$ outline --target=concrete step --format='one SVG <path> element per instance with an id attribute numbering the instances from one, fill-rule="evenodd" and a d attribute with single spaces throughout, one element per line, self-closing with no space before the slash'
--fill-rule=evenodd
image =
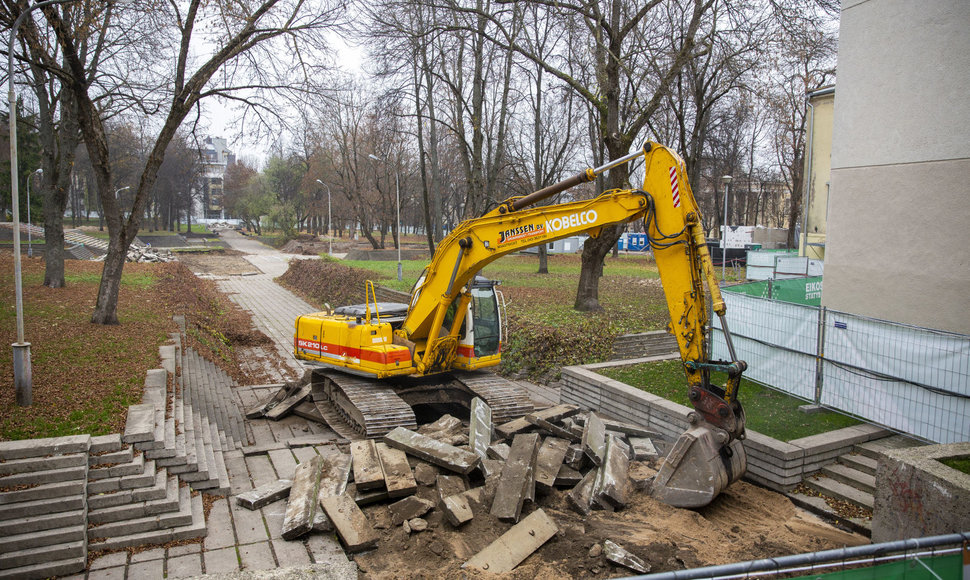
<path id="1" fill-rule="evenodd" d="M 110 477 L 98 480 L 89 481 L 87 487 L 89 495 L 124 490 L 129 490 L 153 486 L 156 481 L 157 470 L 153 461 L 145 460 L 142 473 L 115 477 Z"/>
<path id="2" fill-rule="evenodd" d="M 123 445 L 120 432 L 112 434 L 100 436 L 92 436 L 89 451 L 89 456 L 96 456 L 108 453 L 120 451 L 123 449 Z"/>
<path id="3" fill-rule="evenodd" d="M 96 539 L 105 538 L 112 538 L 184 526 L 192 523 L 191 498 L 188 487 L 181 487 L 179 491 L 179 511 L 172 512 L 121 521 L 89 526 L 88 532 L 89 542 L 94 543 Z M 92 547 L 92 550 L 100 550 L 101 548 Z"/>
<path id="4" fill-rule="evenodd" d="M 73 436 L 39 439 L 34 439 L 0 442 L 0 461 L 7 461 L 35 457 L 43 457 L 75 453 L 87 453 L 91 439 L 90 435 L 78 435 Z"/>
<path id="5" fill-rule="evenodd" d="M 125 429 L 122 437 L 122 441 L 127 444 L 154 441 L 155 425 L 155 410 L 154 405 L 147 403 L 129 406 Z"/>
<path id="6" fill-rule="evenodd" d="M 144 473 L 145 469 L 145 454 L 140 454 L 132 457 L 130 461 L 116 464 L 104 463 L 102 467 L 96 467 L 89 470 L 88 480 L 92 481 L 136 475 Z M 131 452 L 130 447 L 127 451 Z"/>
<path id="7" fill-rule="evenodd" d="M 56 513 L 83 510 L 85 506 L 85 498 L 80 494 L 57 498 L 56 502 L 46 499 L 20 502 L 0 505 L 0 521 L 29 517 L 36 517 Z"/>
<path id="8" fill-rule="evenodd" d="M 0 547 L 0 554 L 10 552 L 86 540 L 87 525 L 81 524 L 74 526 L 62 527 L 41 531 L 28 532 L 4 537 Z"/>
<path id="9" fill-rule="evenodd" d="M 51 469 L 12 474 L 4 477 L 0 477 L 0 489 L 25 485 L 39 485 L 53 483 L 75 481 L 84 481 L 87 477 L 87 466 L 85 461 L 82 465 L 57 469 Z"/>
<path id="10" fill-rule="evenodd" d="M 82 509 L 41 515 L 33 515 L 20 518 L 16 518 L 0 522 L 0 537 L 3 537 L 27 533 L 85 524 L 85 511 Z"/>
<path id="11" fill-rule="evenodd" d="M 830 478 L 855 488 L 870 495 L 874 494 L 875 486 L 875 476 L 859 471 L 845 465 L 838 463 L 834 463 L 826 466 L 821 470 L 823 474 Z"/>
<path id="12" fill-rule="evenodd" d="M 87 455 L 83 453 L 59 455 L 50 457 L 28 458 L 7 461 L 0 464 L 0 477 L 33 473 L 74 468 L 83 467 L 87 462 Z"/>
<path id="13" fill-rule="evenodd" d="M 806 479 L 804 482 L 808 487 L 826 496 L 841 500 L 869 510 L 873 510 L 874 499 L 872 495 L 855 488 L 846 484 L 824 476 L 816 476 Z"/>
<path id="14" fill-rule="evenodd" d="M 38 548 L 29 548 L 0 554 L 0 568 L 6 569 L 44 563 L 50 560 L 58 560 L 80 558 L 86 557 L 86 543 L 82 540 L 51 546 L 46 546 Z"/>
<path id="15" fill-rule="evenodd" d="M 797 506 L 812 512 L 838 527 L 844 528 L 867 537 L 871 537 L 871 519 L 865 518 L 846 518 L 833 508 L 827 504 L 826 499 L 821 497 L 806 495 L 799 493 L 790 493 L 786 496 Z"/>
<path id="16" fill-rule="evenodd" d="M 165 469 L 158 469 L 155 474 L 155 481 L 152 486 L 131 489 L 111 491 L 102 493 L 90 494 L 87 499 L 89 509 L 101 509 L 139 502 L 157 500 L 166 497 L 167 489 L 167 473 Z"/>
<path id="17" fill-rule="evenodd" d="M 88 513 L 88 523 L 93 524 L 102 524 L 135 519 L 177 511 L 179 507 L 179 483 L 177 477 L 169 477 L 166 482 L 166 494 L 163 498 L 145 501 L 133 501 L 127 504 L 95 509 L 91 509 Z"/>
<path id="18" fill-rule="evenodd" d="M 112 550 L 135 546 L 163 544 L 173 541 L 202 538 L 206 536 L 206 531 L 201 493 L 189 499 L 190 508 L 187 510 L 191 517 L 190 523 L 175 527 L 123 534 L 108 538 L 100 538 L 89 533 L 89 543 L 88 547 L 90 551 Z M 183 487 L 179 491 L 188 489 Z M 93 527 L 92 531 L 98 529 Z"/>
<path id="19" fill-rule="evenodd" d="M 926 444 L 911 438 L 899 435 L 892 436 L 863 443 L 855 446 L 855 451 L 863 455 L 877 460 L 884 450 L 891 449 L 897 449 L 914 447 L 926 445 Z"/>
<path id="20" fill-rule="evenodd" d="M 49 500 L 76 495 L 83 495 L 86 484 L 86 480 L 75 480 L 71 481 L 34 486 L 27 489 L 5 492 L 0 495 L 0 504 L 9 504 L 39 500 Z"/>
<path id="21" fill-rule="evenodd" d="M 69 575 L 85 571 L 87 559 L 85 555 L 79 558 L 72 558 L 7 569 L 0 569 L 0 580 L 36 580 Z"/>
<path id="22" fill-rule="evenodd" d="M 134 459 L 133 448 L 129 446 L 116 450 L 111 450 L 103 452 L 99 454 L 89 454 L 88 461 L 90 467 L 101 465 L 112 465 L 126 463 L 130 463 Z M 119 441 L 120 443 L 120 434 Z"/>
<path id="23" fill-rule="evenodd" d="M 854 453 L 840 456 L 838 460 L 841 463 L 851 468 L 869 475 L 875 476 L 878 464 L 878 460 L 861 454 Z"/>

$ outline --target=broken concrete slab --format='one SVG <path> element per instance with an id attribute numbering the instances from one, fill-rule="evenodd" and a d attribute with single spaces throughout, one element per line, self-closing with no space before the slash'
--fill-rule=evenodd
<path id="1" fill-rule="evenodd" d="M 335 445 L 348 441 L 337 436 L 333 433 L 325 433 L 327 434 L 313 435 L 290 438 L 286 440 L 286 446 L 290 448 L 296 448 L 310 446 L 316 447 L 326 445 Z"/>
<path id="2" fill-rule="evenodd" d="M 460 476 L 439 474 L 437 477 L 436 489 L 439 502 L 450 496 L 460 494 L 467 490 L 467 486 L 464 480 Z"/>
<path id="3" fill-rule="evenodd" d="M 606 429 L 604 424 L 600 418 L 594 413 L 590 413 L 588 418 L 585 424 L 582 439 L 582 445 L 584 452 L 596 466 L 602 465 L 605 456 L 606 444 Z"/>
<path id="4" fill-rule="evenodd" d="M 637 461 L 644 461 L 656 459 L 660 456 L 653 442 L 650 438 L 642 437 L 634 437 L 632 436 L 628 438 L 633 451 L 633 459 Z"/>
<path id="5" fill-rule="evenodd" d="M 504 467 L 498 481 L 490 513 L 494 516 L 504 521 L 518 522 L 520 517 L 523 504 L 530 494 L 534 494 L 534 486 L 535 468 L 539 447 L 539 435 L 534 433 L 516 435 L 509 454 L 509 458 Z"/>
<path id="6" fill-rule="evenodd" d="M 250 510 L 256 510 L 269 504 L 282 499 L 288 497 L 292 486 L 292 480 L 281 479 L 261 486 L 250 491 L 237 495 L 236 498 L 237 504 Z"/>
<path id="7" fill-rule="evenodd" d="M 435 484 L 438 473 L 438 469 L 430 464 L 425 462 L 419 462 L 415 467 L 413 472 L 416 482 L 425 486 L 431 486 Z"/>
<path id="8" fill-rule="evenodd" d="M 482 459 L 487 459 L 486 451 L 491 444 L 492 432 L 493 428 L 492 421 L 492 413 L 491 409 L 484 401 L 477 397 L 474 397 L 471 402 L 469 435 L 469 444 L 472 450 Z"/>
<path id="9" fill-rule="evenodd" d="M 349 477 L 351 471 L 352 455 L 339 453 L 323 457 L 322 472 L 317 496 L 318 502 L 326 498 L 342 494 L 347 490 Z M 334 528 L 323 510 L 317 510 L 315 515 L 313 528 L 317 531 L 330 531 Z"/>
<path id="10" fill-rule="evenodd" d="M 663 439 L 662 434 L 658 432 L 626 422 L 600 417 L 606 429 L 624 434 L 628 436 Z"/>
<path id="11" fill-rule="evenodd" d="M 287 540 L 295 539 L 309 532 L 314 524 L 314 516 L 318 502 L 317 496 L 321 474 L 322 457 L 316 456 L 309 461 L 299 464 L 296 468 L 282 527 L 282 537 Z"/>
<path id="12" fill-rule="evenodd" d="M 444 498 L 441 503 L 441 508 L 446 518 L 452 526 L 457 527 L 473 519 L 474 515 L 467 496 L 463 493 Z"/>
<path id="13" fill-rule="evenodd" d="M 347 552 L 355 553 L 376 547 L 378 536 L 364 514 L 349 494 L 346 493 L 326 498 L 320 503 L 333 524 Z"/>
<path id="14" fill-rule="evenodd" d="M 408 521 L 407 523 L 411 533 L 417 533 L 425 531 L 429 528 L 429 523 L 424 519 L 419 517 Z"/>
<path id="15" fill-rule="evenodd" d="M 619 509 L 627 505 L 629 493 L 629 458 L 625 450 L 619 443 L 616 438 L 611 436 L 607 441 L 606 454 L 603 464 L 598 471 L 598 476 L 594 484 L 593 495 L 594 506 L 598 505 L 606 509 Z"/>
<path id="16" fill-rule="evenodd" d="M 556 405 L 529 415 L 535 420 L 539 419 L 550 422 L 556 422 L 579 412 L 580 408 L 574 405 L 563 404 L 561 405 Z M 524 417 L 522 417 L 506 423 L 495 428 L 496 433 L 506 439 L 510 439 L 516 435 L 531 429 L 535 426 Z"/>
<path id="17" fill-rule="evenodd" d="M 291 394 L 268 410 L 263 414 L 267 419 L 278 420 L 288 415 L 294 407 L 301 403 L 304 399 L 310 395 L 311 389 L 311 384 L 306 384 L 297 389 Z"/>
<path id="18" fill-rule="evenodd" d="M 535 473 L 535 482 L 537 489 L 543 493 L 549 493 L 553 489 L 569 445 L 569 441 L 555 437 L 547 437 L 543 442 L 538 452 Z"/>
<path id="19" fill-rule="evenodd" d="M 504 466 L 505 461 L 501 460 L 488 459 L 484 459 L 480 465 L 480 469 L 484 477 L 487 478 L 500 473 Z"/>
<path id="20" fill-rule="evenodd" d="M 500 574 L 510 572 L 526 558 L 538 549 L 558 532 L 558 528 L 556 524 L 542 509 L 538 509 L 463 564 L 461 568 L 476 568 L 495 574 Z"/>
<path id="21" fill-rule="evenodd" d="M 541 430 L 553 436 L 570 442 L 577 443 L 581 441 L 581 437 L 573 433 L 550 422 L 533 415 L 527 415 L 525 419 Z"/>
<path id="22" fill-rule="evenodd" d="M 376 444 L 384 475 L 386 489 L 389 497 L 394 498 L 403 497 L 415 493 L 417 488 L 416 482 L 405 453 L 401 450 L 392 448 L 382 442 Z"/>
<path id="23" fill-rule="evenodd" d="M 349 483 L 347 488 L 346 493 L 354 498 L 355 503 L 359 506 L 365 506 L 386 501 L 390 498 L 385 488 L 383 489 L 368 491 L 358 491 L 353 483 Z"/>
<path id="24" fill-rule="evenodd" d="M 599 468 L 593 468 L 583 478 L 567 495 L 567 500 L 571 507 L 580 514 L 584 516 L 589 515 L 591 509 L 592 493 L 594 484 L 598 474 Z"/>
<path id="25" fill-rule="evenodd" d="M 651 567 L 647 562 L 626 550 L 610 540 L 603 541 L 603 554 L 607 560 L 613 563 L 630 569 L 641 574 L 645 574 L 649 572 Z"/>
<path id="26" fill-rule="evenodd" d="M 488 458 L 495 460 L 507 461 L 510 448 L 506 443 L 503 442 L 492 445 L 487 448 L 487 454 Z"/>
<path id="27" fill-rule="evenodd" d="M 403 522 L 423 515 L 435 507 L 434 502 L 417 497 L 412 495 L 390 505 L 389 509 L 391 516 L 392 525 L 399 525 Z"/>
<path id="28" fill-rule="evenodd" d="M 582 473 L 566 465 L 561 465 L 556 477 L 554 486 L 559 487 L 566 487 L 570 488 L 574 487 L 581 482 L 583 477 Z"/>
<path id="29" fill-rule="evenodd" d="M 581 444 L 574 444 L 570 445 L 564 458 L 564 463 L 568 465 L 572 468 L 580 472 L 585 465 L 586 457 Z"/>
<path id="30" fill-rule="evenodd" d="M 248 419 L 254 419 L 263 417 L 266 412 L 278 403 L 285 399 L 289 395 L 289 390 L 286 384 L 277 384 L 275 385 L 266 385 L 266 387 L 276 387 L 272 394 L 264 398 L 245 411 L 245 417 Z M 263 386 L 258 386 L 254 388 L 263 388 Z"/>
<path id="31" fill-rule="evenodd" d="M 376 446 L 376 442 L 371 439 L 365 439 L 352 442 L 350 446 L 353 467 L 354 481 L 359 491 L 363 491 L 385 487 L 385 478 L 380 458 Z"/>
<path id="32" fill-rule="evenodd" d="M 414 456 L 449 470 L 462 474 L 468 474 L 480 464 L 480 458 L 475 454 L 441 442 L 402 427 L 398 427 L 384 436 L 384 442 L 391 447 L 399 449 Z"/>

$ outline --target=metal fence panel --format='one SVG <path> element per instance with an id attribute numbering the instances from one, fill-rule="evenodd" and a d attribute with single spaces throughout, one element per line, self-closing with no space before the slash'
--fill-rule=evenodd
<path id="1" fill-rule="evenodd" d="M 829 310 L 825 332 L 822 403 L 908 433 L 940 443 L 949 443 L 970 440 L 970 337 L 887 322 Z"/>
<path id="2" fill-rule="evenodd" d="M 815 385 L 815 352 L 817 347 L 818 309 L 801 305 L 780 302 L 734 293 L 723 293 L 727 308 L 727 320 L 738 357 L 748 363 L 749 369 L 745 376 L 752 380 L 809 400 L 814 399 Z M 715 316 L 713 320 L 713 358 L 723 360 L 729 358 L 720 327 L 720 320 Z"/>

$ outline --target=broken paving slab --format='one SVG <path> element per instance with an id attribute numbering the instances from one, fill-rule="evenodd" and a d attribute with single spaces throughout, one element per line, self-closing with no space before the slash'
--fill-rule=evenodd
<path id="1" fill-rule="evenodd" d="M 605 456 L 606 446 L 606 429 L 604 424 L 600 418 L 594 413 L 590 413 L 588 418 L 585 424 L 582 439 L 582 445 L 584 452 L 596 466 L 602 465 Z"/>
<path id="2" fill-rule="evenodd" d="M 332 522 L 347 552 L 355 553 L 376 547 L 378 539 L 378 535 L 364 514 L 349 494 L 345 493 L 335 496 L 328 497 L 321 501 L 321 505 Z"/>
<path id="3" fill-rule="evenodd" d="M 487 454 L 488 458 L 495 460 L 507 461 L 510 448 L 506 443 L 503 442 L 492 445 L 487 448 Z"/>
<path id="4" fill-rule="evenodd" d="M 289 394 L 289 390 L 286 384 L 277 384 L 275 385 L 266 385 L 271 388 L 276 386 L 276 391 L 261 400 L 244 412 L 247 419 L 254 419 L 263 417 L 265 413 L 278 403 L 286 398 Z M 253 388 L 264 388 L 261 386 L 257 386 Z"/>
<path id="5" fill-rule="evenodd" d="M 321 476 L 317 496 L 318 503 L 325 498 L 343 494 L 347 491 L 349 477 L 351 472 L 352 458 L 350 454 L 337 453 L 322 458 Z M 332 524 L 322 509 L 315 512 L 313 528 L 317 531 L 332 531 Z"/>
<path id="6" fill-rule="evenodd" d="M 280 420 L 286 416 L 299 404 L 310 395 L 311 389 L 311 384 L 306 384 L 301 387 L 271 408 L 264 413 L 265 418 L 273 420 Z"/>
<path id="7" fill-rule="evenodd" d="M 539 435 L 534 433 L 516 435 L 509 454 L 509 458 L 504 467 L 498 481 L 490 513 L 494 516 L 504 521 L 518 522 L 524 501 L 531 495 L 534 497 L 535 466 L 539 449 Z"/>
<path id="8" fill-rule="evenodd" d="M 237 495 L 236 500 L 237 504 L 250 510 L 256 510 L 289 496 L 292 485 L 292 480 L 281 479 L 261 486 L 250 491 Z"/>
<path id="9" fill-rule="evenodd" d="M 651 566 L 647 562 L 618 545 L 610 540 L 605 540 L 603 544 L 603 554 L 607 560 L 613 563 L 627 568 L 639 573 L 644 574 L 649 573 Z"/>
<path id="10" fill-rule="evenodd" d="M 323 458 L 319 456 L 315 456 L 309 461 L 301 463 L 296 468 L 282 527 L 282 538 L 288 540 L 296 539 L 307 533 L 314 527 L 314 516 L 318 502 L 317 496 L 318 492 Z"/>
<path id="11" fill-rule="evenodd" d="M 563 461 L 569 446 L 569 441 L 555 437 L 547 437 L 543 442 L 538 452 L 535 473 L 535 483 L 538 490 L 544 493 L 549 493 L 554 488 L 560 469 L 563 465 Z"/>
<path id="12" fill-rule="evenodd" d="M 657 459 L 659 454 L 653 442 L 650 438 L 629 436 L 628 439 L 632 448 L 634 457 L 632 458 L 637 461 L 643 461 Z"/>
<path id="13" fill-rule="evenodd" d="M 389 498 L 388 492 L 384 489 L 365 491 L 358 491 L 354 483 L 350 483 L 347 488 L 346 493 L 354 498 L 355 503 L 359 506 L 365 506 L 370 505 L 388 500 Z"/>
<path id="14" fill-rule="evenodd" d="M 370 438 L 351 442 L 350 448 L 352 459 L 354 481 L 358 490 L 363 491 L 385 487 L 385 477 L 375 441 Z"/>
<path id="15" fill-rule="evenodd" d="M 384 442 L 391 447 L 399 449 L 409 454 L 454 472 L 466 475 L 479 465 L 480 459 L 476 454 L 441 442 L 402 427 L 398 427 L 384 436 Z"/>
<path id="16" fill-rule="evenodd" d="M 492 422 L 492 412 L 490 407 L 482 400 L 478 397 L 474 397 L 471 402 L 469 436 L 469 444 L 473 451 L 483 460 L 487 458 L 487 450 L 491 443 L 493 427 Z"/>
<path id="17" fill-rule="evenodd" d="M 652 430 L 630 423 L 617 420 L 600 417 L 600 418 L 607 430 L 618 432 L 628 436 L 663 439 L 663 435 L 656 431 Z"/>
<path id="18" fill-rule="evenodd" d="M 541 418 L 534 415 L 526 415 L 526 420 L 541 430 L 555 437 L 569 441 L 567 442 L 577 443 L 581 441 L 581 437 L 567 430 Z"/>
<path id="19" fill-rule="evenodd" d="M 495 574 L 500 574 L 510 572 L 526 558 L 538 549 L 558 532 L 557 525 L 542 509 L 538 509 L 514 526 L 484 549 L 463 564 L 461 568 L 476 568 Z"/>
<path id="20" fill-rule="evenodd" d="M 574 405 L 563 404 L 558 405 L 530 414 L 535 419 L 541 419 L 545 421 L 552 422 L 559 421 L 563 419 L 579 412 L 580 408 Z M 524 416 L 496 427 L 495 430 L 500 436 L 506 439 L 511 439 L 517 434 L 527 431 L 535 427 Z"/>
<path id="21" fill-rule="evenodd" d="M 389 498 L 398 498 L 416 493 L 417 484 L 405 453 L 401 450 L 392 448 L 382 442 L 376 444 L 376 446 L 384 474 L 386 490 Z M 425 462 L 420 465 L 427 465 Z"/>
<path id="22" fill-rule="evenodd" d="M 467 486 L 463 478 L 459 476 L 440 474 L 437 476 L 436 487 L 439 502 L 450 496 L 460 494 L 467 490 Z"/>
<path id="23" fill-rule="evenodd" d="M 580 514 L 584 516 L 589 515 L 591 507 L 593 487 L 598 474 L 599 468 L 593 468 L 583 478 L 567 495 L 567 500 L 571 507 Z"/>
<path id="24" fill-rule="evenodd" d="M 567 465 L 561 465 L 556 477 L 555 482 L 555 487 L 566 487 L 571 488 L 576 486 L 581 482 L 583 477 L 582 473 L 574 469 Z"/>
<path id="25" fill-rule="evenodd" d="M 607 442 L 606 454 L 603 464 L 598 471 L 598 476 L 594 484 L 593 495 L 593 505 L 609 510 L 624 508 L 628 502 L 629 492 L 629 457 L 626 450 L 615 437 L 610 436 Z"/>
<path id="26" fill-rule="evenodd" d="M 452 526 L 457 527 L 473 519 L 474 515 L 469 502 L 469 498 L 463 493 L 451 496 L 445 497 L 440 504 L 441 508 L 444 513 L 446 518 Z"/>
<path id="27" fill-rule="evenodd" d="M 388 507 L 393 525 L 400 525 L 405 521 L 419 517 L 425 514 L 434 508 L 435 504 L 431 501 L 419 498 L 412 495 L 392 504 Z"/>

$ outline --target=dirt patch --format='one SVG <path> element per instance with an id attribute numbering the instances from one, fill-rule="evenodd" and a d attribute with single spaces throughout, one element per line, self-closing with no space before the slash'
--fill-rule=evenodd
<path id="1" fill-rule="evenodd" d="M 239 275 L 255 273 L 259 273 L 259 269 L 243 258 L 244 253 L 234 250 L 227 249 L 223 250 L 214 250 L 206 252 L 182 252 L 177 255 L 178 261 L 184 264 L 196 274 L 225 275 Z"/>
<path id="2" fill-rule="evenodd" d="M 278 283 L 296 293 L 312 304 L 319 306 L 327 303 L 334 307 L 364 302 L 364 290 L 366 280 L 374 278 L 375 273 L 324 260 L 295 260 L 290 263 L 288 271 L 277 279 Z"/>
<path id="3" fill-rule="evenodd" d="M 560 532 L 505 578 L 560 580 L 564 578 L 630 576 L 631 571 L 607 562 L 602 555 L 590 557 L 590 548 L 608 538 L 650 563 L 652 573 L 821 550 L 868 543 L 865 538 L 836 529 L 795 506 L 784 496 L 743 482 L 737 482 L 706 508 L 695 511 L 670 507 L 642 493 L 636 493 L 628 508 L 614 513 L 595 511 L 585 518 L 568 508 L 564 492 L 557 490 L 548 496 L 539 498 L 538 503 L 557 524 Z M 365 579 L 427 579 L 445 577 L 490 578 L 495 576 L 461 569 L 461 564 L 511 527 L 477 509 L 474 519 L 460 529 L 452 528 L 437 508 L 425 517 L 429 523 L 429 531 L 407 535 L 400 525 L 381 530 L 379 549 L 355 557 Z M 373 506 L 364 509 L 371 523 L 389 522 L 387 506 Z M 435 501 L 433 488 L 419 485 L 418 496 Z"/>

